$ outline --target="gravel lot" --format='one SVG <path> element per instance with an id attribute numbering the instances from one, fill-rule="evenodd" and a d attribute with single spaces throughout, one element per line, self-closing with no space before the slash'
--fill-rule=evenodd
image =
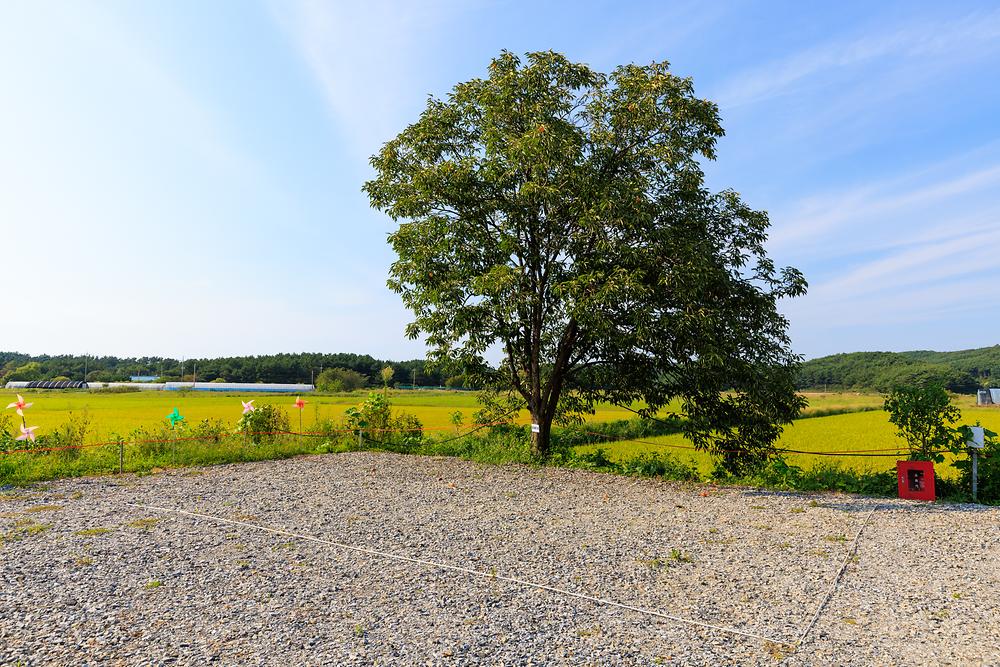
<path id="1" fill-rule="evenodd" d="M 33 490 L 9 490 L 0 496 L 0 664 L 443 664 L 766 664 L 1000 664 L 1000 510 L 970 506 L 921 504 L 833 495 L 808 496 L 674 484 L 568 470 L 483 466 L 459 460 L 353 453 L 133 476 L 67 480 Z M 796 640 L 827 593 L 869 511 L 875 509 L 835 592 L 799 649 L 638 613 L 503 581 L 382 558 L 243 526 L 129 506 L 129 502 L 175 508 L 541 583 L 789 642 Z"/>

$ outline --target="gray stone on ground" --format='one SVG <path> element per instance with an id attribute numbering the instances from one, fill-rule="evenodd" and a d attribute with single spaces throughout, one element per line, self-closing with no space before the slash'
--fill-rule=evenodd
<path id="1" fill-rule="evenodd" d="M 605 664 L 741 665 L 1000 664 L 1000 509 L 965 505 L 926 504 L 838 495 L 803 495 L 686 485 L 561 469 L 485 466 L 454 459 L 354 453 L 166 472 L 149 476 L 102 477 L 55 482 L 34 490 L 7 490 L 0 501 L 0 664 L 452 665 Z M 492 576 L 482 577 L 384 558 L 243 526 L 136 508 L 131 503 L 180 509 L 381 551 L 469 568 Z M 762 641 L 510 583 L 501 577 L 521 579 L 774 639 Z M 835 592 L 805 642 L 796 650 L 778 642 L 795 642 L 829 589 L 870 509 L 876 509 Z"/>

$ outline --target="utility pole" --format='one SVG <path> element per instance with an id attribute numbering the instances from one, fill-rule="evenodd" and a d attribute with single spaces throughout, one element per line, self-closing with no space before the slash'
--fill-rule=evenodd
<path id="1" fill-rule="evenodd" d="M 412 378 L 411 385 L 414 390 L 416 387 L 416 368 L 414 367 L 412 371 Z"/>

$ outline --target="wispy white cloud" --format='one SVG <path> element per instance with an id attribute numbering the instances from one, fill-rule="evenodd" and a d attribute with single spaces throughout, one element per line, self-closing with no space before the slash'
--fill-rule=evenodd
<path id="1" fill-rule="evenodd" d="M 925 21 L 913 23 L 885 31 L 875 27 L 865 34 L 849 39 L 836 39 L 735 75 L 718 87 L 712 96 L 726 109 L 757 102 L 794 91 L 801 87 L 814 85 L 841 70 L 871 66 L 874 61 L 890 59 L 942 59 L 954 61 L 970 58 L 980 58 L 1000 48 L 1000 10 L 989 12 L 978 12 L 948 21 Z"/>
<path id="2" fill-rule="evenodd" d="M 944 327 L 953 318 L 965 317 L 1000 304 L 1000 293 L 989 288 L 1000 280 L 1000 165 L 995 144 L 876 182 L 805 197 L 778 214 L 772 249 L 784 260 L 806 268 L 811 287 L 808 295 L 787 305 L 786 310 L 805 337 L 805 348 L 829 352 L 846 349 L 955 346 L 917 342 L 932 329 Z M 858 340 L 844 341 L 837 332 L 850 331 Z"/>
<path id="3" fill-rule="evenodd" d="M 356 153 L 363 158 L 369 156 L 401 129 L 401 123 L 412 120 L 414 112 L 429 93 L 427 70 L 448 40 L 447 27 L 471 7 L 457 0 L 442 0 L 414 3 L 398 3 L 382 0 L 360 3 L 329 3 L 318 0 L 293 0 L 271 3 L 272 12 L 308 65 L 319 85 L 333 116 Z"/>
<path id="4" fill-rule="evenodd" d="M 803 197 L 775 213 L 770 246 L 781 253 L 829 254 L 831 248 L 816 246 L 820 240 L 837 236 L 839 249 L 844 252 L 892 246 L 934 231 L 960 233 L 963 229 L 959 222 L 971 225 L 989 224 L 1000 210 L 1000 202 L 995 195 L 1000 188 L 1000 162 L 981 160 L 981 152 L 976 153 L 982 163 L 969 165 L 969 157 L 951 159 L 877 182 Z"/>
<path id="5" fill-rule="evenodd" d="M 964 235 L 957 238 L 926 243 L 895 252 L 858 266 L 842 275 L 822 283 L 814 291 L 813 296 L 826 302 L 852 300 L 864 295 L 886 292 L 898 293 L 899 289 L 930 283 L 938 283 L 965 276 L 988 275 L 999 269 L 996 258 L 1000 255 L 1000 230 L 995 226 L 984 231 Z"/>

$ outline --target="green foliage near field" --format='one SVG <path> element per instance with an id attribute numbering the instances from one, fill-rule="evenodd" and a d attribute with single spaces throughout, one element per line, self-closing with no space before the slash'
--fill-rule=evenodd
<path id="1" fill-rule="evenodd" d="M 950 352 L 923 351 L 895 352 L 858 352 L 832 355 L 804 362 L 799 370 L 798 385 L 800 389 L 846 389 L 862 391 L 888 391 L 895 386 L 915 386 L 928 383 L 941 385 L 954 392 L 969 393 L 980 387 L 989 385 L 994 372 L 1000 375 L 1000 345 L 990 347 Z"/>
<path id="2" fill-rule="evenodd" d="M 324 392 L 350 392 L 364 387 L 368 382 L 367 377 L 356 371 L 344 368 L 336 367 L 323 370 L 315 380 L 315 384 L 317 389 Z"/>
<path id="3" fill-rule="evenodd" d="M 100 382 L 127 381 L 134 375 L 149 375 L 178 380 L 191 381 L 196 367 L 198 381 L 308 383 L 324 370 L 334 367 L 350 370 L 364 378 L 367 383 L 381 384 L 381 370 L 389 364 L 394 368 L 397 380 L 423 385 L 442 386 L 445 376 L 439 371 L 429 368 L 424 360 L 392 361 L 376 359 L 369 355 L 304 353 L 180 360 L 158 357 L 124 358 L 112 357 L 88 357 L 72 355 L 44 355 L 34 356 L 13 352 L 0 352 L 0 386 L 9 381 L 50 380 L 60 376 L 72 379 Z"/>
<path id="4" fill-rule="evenodd" d="M 118 471 L 120 441 L 125 471 L 146 472 L 159 468 L 274 459 L 304 454 L 345 452 L 361 448 L 457 457 L 492 464 L 519 463 L 537 465 L 528 446 L 527 414 L 505 427 L 477 427 L 471 417 L 477 406 L 475 395 L 464 392 L 392 392 L 386 401 L 380 391 L 366 399 L 365 395 L 309 396 L 305 428 L 309 436 L 280 435 L 256 439 L 236 433 L 241 419 L 241 397 L 210 394 L 106 394 L 35 392 L 26 399 L 36 403 L 27 413 L 32 424 L 54 418 L 54 426 L 45 428 L 38 446 L 67 444 L 78 438 L 105 445 L 45 454 L 0 455 L 0 485 Z M 749 478 L 727 478 L 729 482 L 804 491 L 835 490 L 884 495 L 895 494 L 893 467 L 898 456 L 821 456 L 824 451 L 891 449 L 908 458 L 908 444 L 897 436 L 878 395 L 838 394 L 810 394 L 807 413 L 785 430 L 778 448 L 816 452 L 812 454 L 787 453 Z M 591 421 L 555 430 L 553 454 L 545 464 L 686 481 L 713 481 L 714 460 L 703 452 L 693 451 L 674 420 L 639 420 L 628 410 L 603 405 Z M 966 500 L 969 488 L 967 459 L 948 454 L 939 466 L 939 496 Z M 294 415 L 291 396 L 254 396 L 262 420 L 250 431 L 273 432 L 289 429 L 283 417 Z M 992 442 L 980 459 L 980 499 L 1000 498 L 1000 452 Z M 961 421 L 1000 431 L 1000 408 L 978 408 L 966 397 Z M 0 414 L 0 451 L 21 448 L 25 443 L 11 439 L 16 427 L 12 411 Z M 385 437 L 378 429 L 423 422 L 421 438 Z M 177 403 L 186 419 L 174 428 L 163 418 Z M 359 422 L 346 413 L 353 406 L 362 417 L 366 431 L 358 438 Z M 118 419 L 111 429 L 104 419 Z"/>

